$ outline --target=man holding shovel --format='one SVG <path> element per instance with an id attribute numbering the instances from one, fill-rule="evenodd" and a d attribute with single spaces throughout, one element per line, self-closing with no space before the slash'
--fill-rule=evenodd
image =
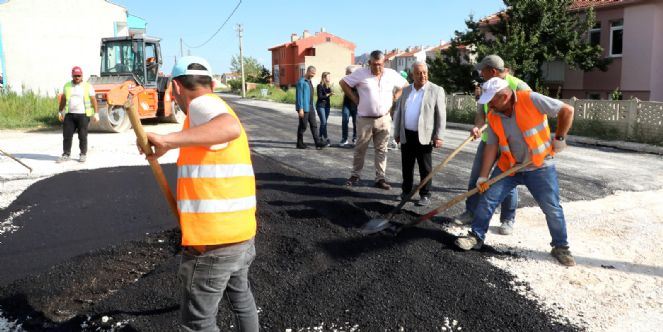
<path id="1" fill-rule="evenodd" d="M 179 58 L 172 71 L 172 89 L 174 98 L 187 115 L 182 131 L 163 135 L 148 133 L 147 137 L 155 152 L 147 157 L 153 161 L 170 150 L 179 148 L 177 188 L 177 203 L 182 234 L 182 258 L 178 273 L 181 291 L 181 329 L 187 331 L 218 331 L 216 320 L 219 303 L 224 294 L 228 297 L 240 331 L 258 331 L 259 327 L 256 306 L 248 281 L 248 270 L 255 256 L 254 238 L 256 231 L 256 212 L 255 182 L 247 136 L 238 118 L 230 107 L 213 92 L 211 68 L 205 59 L 190 56 Z"/>
<path id="2" fill-rule="evenodd" d="M 529 91 L 513 91 L 505 80 L 495 77 L 483 84 L 483 91 L 479 103 L 489 105 L 490 111 L 487 116 L 489 126 L 487 130 L 488 136 L 483 156 L 481 171 L 476 184 L 481 194 L 468 235 L 458 238 L 455 243 L 460 248 L 464 250 L 479 249 L 484 242 L 491 218 L 497 206 L 517 185 L 524 184 L 528 189 L 546 216 L 547 225 L 552 238 L 552 255 L 564 266 L 575 266 L 575 261 L 569 250 L 564 214 L 560 204 L 557 174 L 553 160 L 553 154 L 562 152 L 566 145 L 565 138 L 573 122 L 573 107 L 560 101 Z M 522 170 L 490 186 L 486 183 L 490 171 L 497 157 L 498 149 L 501 153 L 497 162 L 497 166 L 493 172 L 494 177 L 521 163 L 532 161 L 533 165 Z M 558 118 L 555 136 L 551 137 L 546 116 Z"/>
<path id="3" fill-rule="evenodd" d="M 502 58 L 496 55 L 490 55 L 483 58 L 482 60 L 476 67 L 483 79 L 487 81 L 494 77 L 498 77 L 507 81 L 511 89 L 518 91 L 531 89 L 525 82 L 509 74 Z M 486 145 L 487 135 L 484 131 L 483 135 L 479 130 L 486 122 L 486 117 L 488 113 L 488 105 L 479 103 L 475 119 L 475 125 L 471 130 L 471 134 L 477 138 L 481 137 L 472 166 L 470 177 L 468 183 L 468 190 L 474 188 L 481 168 L 483 151 Z M 508 235 L 512 233 L 518 202 L 518 193 L 515 187 L 510 194 L 506 196 L 504 200 L 501 204 L 501 212 L 500 217 L 501 225 L 499 229 L 500 234 L 504 235 Z M 461 214 L 454 217 L 454 222 L 461 225 L 467 224 L 471 223 L 479 199 L 479 195 L 472 195 L 466 201 L 466 210 Z"/>

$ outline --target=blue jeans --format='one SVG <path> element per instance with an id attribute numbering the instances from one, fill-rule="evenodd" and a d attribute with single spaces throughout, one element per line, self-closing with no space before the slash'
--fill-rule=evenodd
<path id="1" fill-rule="evenodd" d="M 505 198 L 501 203 L 501 210 L 500 221 L 506 221 L 515 220 L 516 211 L 518 204 L 518 190 L 514 187 L 512 191 Z M 469 181 L 468 184 L 468 190 L 473 190 L 476 186 L 476 182 L 479 177 L 481 168 L 483 153 L 486 143 L 482 141 L 480 141 L 473 163 Z M 474 215 L 480 196 L 479 194 L 475 194 L 466 199 L 466 211 L 470 212 Z"/>
<path id="2" fill-rule="evenodd" d="M 318 104 L 316 105 L 317 113 L 320 119 L 320 123 L 319 134 L 320 138 L 324 140 L 328 139 L 327 130 L 327 120 L 330 114 L 330 106 L 328 105 L 326 106 L 322 104 Z"/>
<path id="3" fill-rule="evenodd" d="M 348 131 L 349 121 L 352 117 L 353 131 L 353 139 L 357 139 L 356 124 L 357 110 L 356 106 L 351 106 L 344 103 L 342 110 L 342 135 L 341 142 L 348 140 Z"/>
<path id="4" fill-rule="evenodd" d="M 475 210 L 474 218 L 472 224 L 472 231 L 479 239 L 484 240 L 488 229 L 490 220 L 498 204 L 518 185 L 525 185 L 545 215 L 549 232 L 552 238 L 551 246 L 568 246 L 566 226 L 563 210 L 560 204 L 558 179 L 555 165 L 551 165 L 531 171 L 517 173 L 513 176 L 508 176 L 494 184 L 484 193 L 480 196 L 478 204 Z M 493 177 L 503 172 L 496 166 L 491 177 Z"/>
<path id="5" fill-rule="evenodd" d="M 184 248 L 178 274 L 181 291 L 181 300 L 180 309 L 182 322 L 181 329 L 185 331 L 219 331 L 216 322 L 219 304 L 224 295 L 229 302 L 236 319 L 236 323 L 240 331 L 259 331 L 257 308 L 250 287 L 248 276 L 248 270 L 255 257 L 255 251 L 254 238 L 247 241 L 219 248 L 200 254 L 188 248 Z"/>

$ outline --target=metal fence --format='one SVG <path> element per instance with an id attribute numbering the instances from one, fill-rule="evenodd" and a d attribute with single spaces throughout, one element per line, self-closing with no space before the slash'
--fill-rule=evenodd
<path id="1" fill-rule="evenodd" d="M 574 123 L 572 134 L 584 136 L 596 136 L 597 138 L 622 140 L 663 145 L 663 102 L 657 102 L 641 101 L 637 99 L 619 101 L 597 100 L 585 100 L 573 98 L 563 101 L 575 108 Z M 474 113 L 476 109 L 476 102 L 474 97 L 469 95 L 447 95 L 447 110 L 458 113 Z"/>

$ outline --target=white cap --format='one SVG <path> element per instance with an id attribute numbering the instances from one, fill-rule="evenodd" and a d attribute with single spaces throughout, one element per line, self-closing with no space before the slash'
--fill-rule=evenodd
<path id="1" fill-rule="evenodd" d="M 494 77 L 482 84 L 482 93 L 478 101 L 479 104 L 488 104 L 492 99 L 498 91 L 502 90 L 509 87 L 508 82 L 500 77 Z"/>

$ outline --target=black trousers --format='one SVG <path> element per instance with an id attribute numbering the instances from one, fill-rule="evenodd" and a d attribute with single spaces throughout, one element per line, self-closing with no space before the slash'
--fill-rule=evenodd
<path id="1" fill-rule="evenodd" d="M 406 143 L 401 145 L 402 167 L 402 174 L 403 178 L 402 187 L 403 194 L 406 195 L 412 191 L 413 185 L 413 181 L 414 165 L 416 160 L 419 167 L 420 180 L 423 180 L 432 171 L 432 144 L 424 145 L 420 144 L 417 131 L 411 131 L 406 129 L 405 132 Z M 432 178 L 419 192 L 419 197 L 430 196 L 430 190 L 432 186 Z"/>
<path id="2" fill-rule="evenodd" d="M 304 116 L 301 118 L 299 118 L 299 123 L 297 133 L 297 142 L 303 142 L 303 135 L 307 128 L 309 124 L 311 132 L 313 136 L 314 144 L 319 144 L 320 142 L 318 127 L 316 119 L 316 112 L 312 107 L 309 112 L 304 112 Z"/>
<path id="3" fill-rule="evenodd" d="M 71 155 L 72 140 L 74 132 L 78 131 L 80 154 L 87 154 L 87 139 L 88 133 L 89 117 L 84 114 L 77 114 L 67 113 L 63 121 L 63 155 Z"/>

